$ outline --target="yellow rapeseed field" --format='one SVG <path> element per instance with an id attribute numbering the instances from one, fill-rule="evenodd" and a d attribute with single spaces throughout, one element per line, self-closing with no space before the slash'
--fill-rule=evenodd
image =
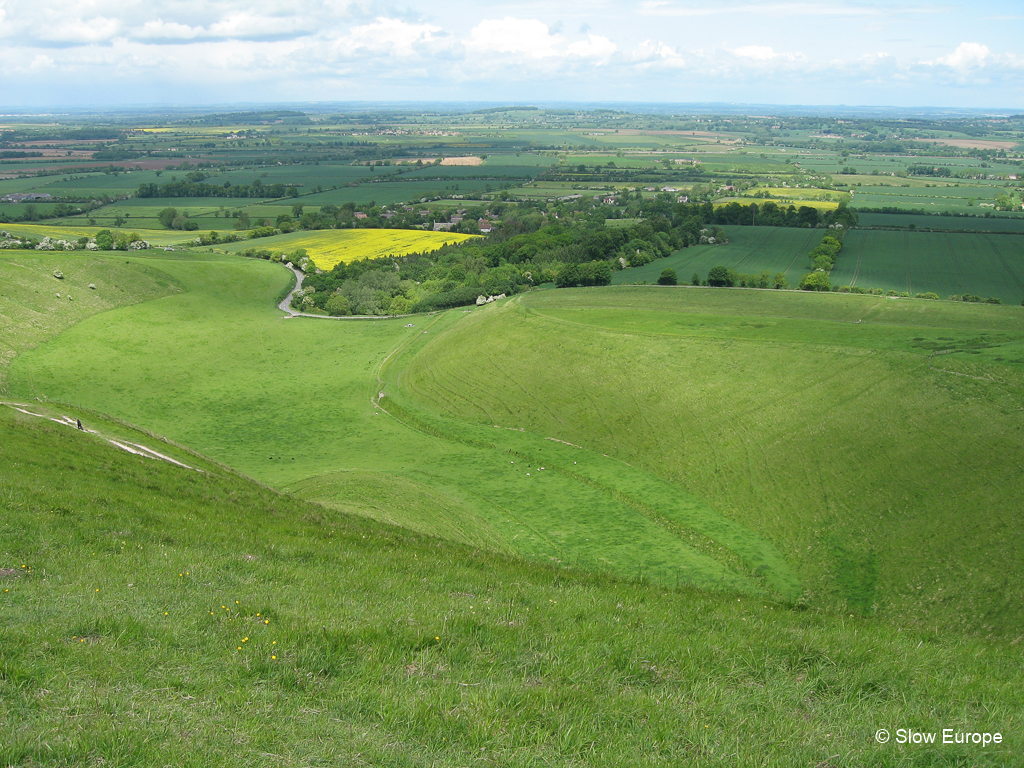
<path id="1" fill-rule="evenodd" d="M 317 267 L 323 270 L 330 269 L 339 262 L 348 263 L 355 260 L 435 250 L 446 244 L 461 242 L 476 236 L 456 233 L 390 229 L 348 229 L 344 230 L 324 230 L 303 233 L 299 236 L 289 240 L 289 248 L 304 248 Z"/>

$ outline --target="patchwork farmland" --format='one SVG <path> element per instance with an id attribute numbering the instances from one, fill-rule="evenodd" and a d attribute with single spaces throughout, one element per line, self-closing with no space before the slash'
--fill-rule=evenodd
<path id="1" fill-rule="evenodd" d="M 630 114 L 616 110 L 518 108 L 391 113 L 368 105 L 344 114 L 284 110 L 227 115 L 24 116 L 4 125 L 0 197 L 0 309 L 0 707 L 11 727 L 0 743 L 0 765 L 379 766 L 839 766 L 1004 768 L 1021 753 L 1024 499 L 1024 324 L 1021 239 L 1022 195 L 1024 116 L 907 120 Z M 796 287 L 827 227 L 841 221 L 847 234 L 831 283 L 887 291 L 1001 298 L 1005 306 L 867 295 L 653 285 L 668 266 L 686 283 L 721 264 L 747 275 L 782 273 Z M 880 745 L 875 730 L 896 724 L 1002 733 L 999 744 Z M 280 256 L 309 253 L 301 303 L 322 317 L 285 317 L 276 305 L 295 283 Z M 816 211 L 762 219 L 779 227 L 743 227 L 734 207 L 787 200 Z M 47 235 L 85 244 L 105 228 L 102 250 L 54 251 Z M 128 232 L 169 248 L 127 252 Z"/>

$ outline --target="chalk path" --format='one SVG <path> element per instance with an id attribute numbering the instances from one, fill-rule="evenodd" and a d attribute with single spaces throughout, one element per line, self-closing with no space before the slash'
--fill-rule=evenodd
<path id="1" fill-rule="evenodd" d="M 97 436 L 120 449 L 133 454 L 156 460 L 161 460 L 185 468 L 201 472 L 203 471 L 190 466 L 145 446 L 125 440 L 117 440 L 103 436 L 98 431 L 91 429 L 83 429 L 83 431 Z M 28 410 L 30 406 L 22 403 L 2 402 L 0 405 L 5 405 L 24 414 L 35 417 L 47 419 L 55 423 L 78 429 L 78 424 L 77 420 L 67 416 L 54 417 Z"/>

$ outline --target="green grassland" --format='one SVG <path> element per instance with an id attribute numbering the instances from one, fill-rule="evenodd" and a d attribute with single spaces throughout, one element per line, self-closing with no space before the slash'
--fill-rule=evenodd
<path id="1" fill-rule="evenodd" d="M 9 400 L 37 413 L 84 419 L 87 433 L 2 407 L 0 565 L 0 707 L 16 736 L 0 741 L 0 759 L 9 764 L 171 764 L 590 765 L 1006 765 L 1019 750 L 1021 585 L 1019 570 L 1024 322 L 1019 308 L 773 291 L 643 287 L 541 291 L 488 306 L 407 320 L 343 321 L 285 318 L 273 305 L 293 279 L 281 265 L 217 254 L 11 252 L 0 255 L 0 342 Z M 730 227 L 731 245 L 689 248 L 673 256 L 736 253 L 740 271 L 757 272 L 783 251 L 804 262 L 820 231 Z M 872 736 L 880 726 L 1003 732 L 1002 746 L 879 746 Z M 103 436 L 154 446 L 154 432 L 172 439 L 157 449 L 203 472 L 118 451 Z M 869 247 L 853 236 L 904 234 L 853 231 L 840 254 L 870 273 Z M 1019 263 L 989 250 L 986 265 Z"/>
<path id="2" fill-rule="evenodd" d="M 398 320 L 358 323 L 285 320 L 272 304 L 292 278 L 282 266 L 224 256 L 201 260 L 157 256 L 146 262 L 184 287 L 181 294 L 92 317 L 41 348 L 19 355 L 13 364 L 11 391 L 21 396 L 73 402 L 153 429 L 276 487 L 288 487 L 343 507 L 364 509 L 379 506 L 379 489 L 397 475 L 414 487 L 427 486 L 463 519 L 461 540 L 493 543 L 540 561 L 580 566 L 672 584 L 692 583 L 795 598 L 799 593 L 787 567 L 767 543 L 732 525 L 680 490 L 590 451 L 575 458 L 577 473 L 542 469 L 562 446 L 538 436 L 502 431 L 432 425 L 430 414 L 393 416 L 390 401 L 376 409 L 370 401 L 386 385 L 376 384 L 374 371 L 400 346 L 427 339 L 465 314 L 453 311 L 434 326 Z M 417 529 L 420 503 L 405 512 L 399 506 L 390 512 Z M 350 473 L 356 472 L 367 495 L 354 497 Z M 608 478 L 600 483 L 584 476 L 585 472 Z M 316 350 L 317 364 L 309 364 L 310 350 Z"/>
<path id="3" fill-rule="evenodd" d="M 824 296 L 702 289 L 623 288 L 617 291 L 542 292 L 504 310 L 470 317 L 411 361 L 406 377 L 409 396 L 449 418 L 512 425 L 608 454 L 680 487 L 722 515 L 773 542 L 818 600 L 845 600 L 851 610 L 1005 633 L 1016 633 L 1020 585 L 1012 575 L 1020 518 L 1019 442 L 1024 438 L 1017 402 L 1022 394 L 1021 316 L 1019 310 L 900 302 L 849 296 Z M 936 349 L 959 350 L 932 364 L 928 355 Z M 944 434 L 958 434 L 957 444 L 949 446 Z M 970 354 L 983 345 L 988 356 Z"/>
<path id="4" fill-rule="evenodd" d="M 197 260 L 156 256 L 145 262 L 185 288 L 179 294 L 93 316 L 49 343 L 15 358 L 11 373 L 12 394 L 74 403 L 143 425 L 259 479 L 345 510 L 376 510 L 374 516 L 463 541 L 539 560 L 676 584 L 696 584 L 794 600 L 805 592 L 822 605 L 841 604 L 862 613 L 1006 633 L 1015 619 L 1015 582 L 1009 576 L 1018 521 L 1012 511 L 1020 480 L 1001 458 L 1017 454 L 994 439 L 1021 436 L 1010 403 L 1018 386 L 1019 314 L 1014 308 L 974 307 L 832 295 L 813 297 L 793 293 L 638 289 L 541 293 L 507 306 L 452 312 L 419 322 L 337 323 L 283 319 L 271 306 L 290 278 L 279 265 L 217 257 Z M 974 565 L 978 548 L 949 551 L 947 538 L 933 536 L 935 525 L 971 531 L 984 513 L 1001 536 L 976 542 L 989 551 L 985 565 Z M 397 476 L 406 489 L 428 488 L 437 500 L 437 530 L 418 502 L 381 509 L 380 492 Z M 957 562 L 978 572 L 972 581 L 952 580 L 935 562 Z M 933 455 L 948 429 L 962 436 L 962 449 Z M 954 470 L 965 463 L 990 484 L 978 489 Z M 882 466 L 924 467 L 920 473 L 888 479 Z M 573 309 L 573 299 L 608 304 L 594 316 Z M 607 346 L 599 373 L 588 351 L 592 338 Z M 736 307 L 707 311 L 700 303 L 735 296 Z M 915 527 L 924 509 L 934 508 L 932 523 Z M 549 349 L 559 349 L 560 369 L 547 364 Z M 961 349 L 933 364 L 929 352 Z M 809 235 L 799 230 L 769 230 L 790 237 Z"/>
<path id="5" fill-rule="evenodd" d="M 82 237 L 93 237 L 103 227 L 98 220 L 97 226 L 78 226 L 78 222 L 84 224 L 81 219 L 77 219 L 74 224 L 56 223 L 12 223 L 0 225 L 0 230 L 6 231 L 17 237 L 34 238 L 40 240 L 47 236 L 57 239 L 66 239 L 76 241 Z M 151 220 L 138 219 L 126 223 L 120 230 L 127 234 L 133 232 L 154 246 L 169 246 L 182 245 L 195 239 L 195 234 L 165 229 L 148 229 L 143 225 L 155 223 L 155 219 Z"/>
<path id="6" fill-rule="evenodd" d="M 4 765 L 302 766 L 328 764 L 407 766 L 676 766 L 688 763 L 741 765 L 1006 766 L 1019 751 L 1021 670 L 1015 649 L 998 643 L 895 629 L 881 622 L 794 611 L 756 599 L 655 587 L 542 567 L 347 516 L 270 491 L 193 455 L 186 460 L 203 473 L 124 453 L 91 435 L 0 407 L 0 462 L 15 471 L 0 475 L 5 520 L 0 527 L 0 627 L 0 709 L 9 730 L 0 745 Z M 1002 745 L 878 745 L 872 736 L 878 727 L 1002 732 Z M 87 412 L 56 408 L 55 413 L 80 415 L 99 433 L 126 429 Z"/>
<path id="7" fill-rule="evenodd" d="M 927 213 L 940 213 L 945 212 L 977 214 L 987 209 L 980 207 L 985 203 L 993 203 L 998 195 L 1004 194 L 1006 190 L 993 186 L 951 186 L 928 188 L 917 187 L 897 190 L 891 187 L 860 187 L 855 190 L 851 205 L 864 208 L 877 208 L 892 207 L 917 210 Z"/>
<path id="8" fill-rule="evenodd" d="M 86 318 L 113 308 L 146 301 L 178 292 L 182 289 L 170 276 L 137 260 L 131 265 L 133 254 L 104 255 L 27 251 L 4 255 L 0 260 L 0 397 L 7 394 L 7 368 L 18 353 L 26 351 L 72 327 Z"/>

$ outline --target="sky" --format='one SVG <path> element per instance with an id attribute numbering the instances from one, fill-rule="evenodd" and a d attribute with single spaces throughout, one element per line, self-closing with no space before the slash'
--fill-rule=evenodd
<path id="1" fill-rule="evenodd" d="M 495 103 L 596 102 L 730 103 L 1024 109 L 1024 2 L 1020 0 L 949 0 L 912 2 L 864 0 L 671 0 L 472 2 L 461 0 L 374 2 L 331 0 L 0 0 L 0 107 L 86 107 L 371 101 L 463 101 Z"/>

